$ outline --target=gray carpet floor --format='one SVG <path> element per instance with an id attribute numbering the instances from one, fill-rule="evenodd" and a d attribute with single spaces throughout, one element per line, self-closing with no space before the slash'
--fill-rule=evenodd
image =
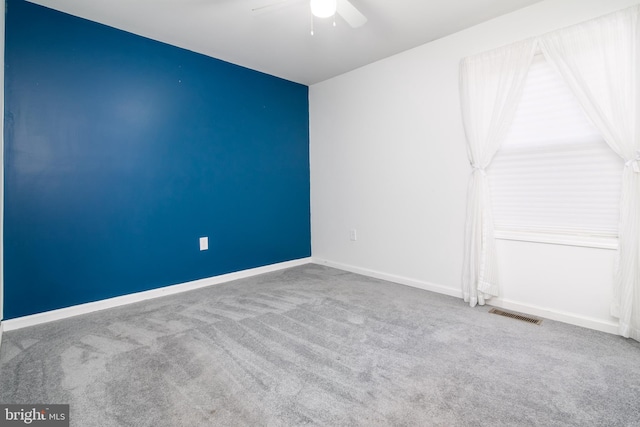
<path id="1" fill-rule="evenodd" d="M 286 426 L 309 425 L 336 426 L 640 426 L 640 343 L 615 336 L 547 320 L 538 326 L 488 313 L 488 307 L 469 308 L 461 300 L 317 265 L 311 264 L 234 282 L 5 333 L 0 353 L 0 403 L 70 403 L 72 426 Z"/>

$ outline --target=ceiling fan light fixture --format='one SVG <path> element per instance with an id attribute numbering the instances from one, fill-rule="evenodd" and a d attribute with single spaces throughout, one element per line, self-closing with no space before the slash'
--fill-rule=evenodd
<path id="1" fill-rule="evenodd" d="M 336 12 L 337 8 L 337 0 L 310 0 L 310 5 L 312 14 L 316 17 L 321 18 L 325 18 L 333 16 Z"/>

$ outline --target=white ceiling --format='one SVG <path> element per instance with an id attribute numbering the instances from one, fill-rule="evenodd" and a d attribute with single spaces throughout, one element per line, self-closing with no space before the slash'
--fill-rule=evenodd
<path id="1" fill-rule="evenodd" d="M 368 23 L 354 30 L 338 17 L 334 28 L 330 19 L 314 19 L 315 35 L 310 36 L 311 16 L 308 2 L 304 0 L 286 0 L 283 6 L 266 8 L 257 13 L 251 10 L 280 0 L 30 0 L 35 3 L 117 28 L 300 83 L 310 85 L 510 12 L 536 3 L 542 0 L 350 0 L 368 19 Z"/>

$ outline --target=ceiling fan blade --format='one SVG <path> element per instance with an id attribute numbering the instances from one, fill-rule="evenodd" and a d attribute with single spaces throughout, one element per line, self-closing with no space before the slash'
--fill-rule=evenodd
<path id="1" fill-rule="evenodd" d="M 282 8 L 286 6 L 300 2 L 302 0 L 275 0 L 277 1 L 272 1 L 268 3 L 259 5 L 251 8 L 251 12 L 258 14 L 271 12 Z"/>
<path id="2" fill-rule="evenodd" d="M 357 28 L 363 25 L 367 22 L 367 18 L 352 4 L 347 0 L 337 0 L 337 12 L 352 28 Z"/>

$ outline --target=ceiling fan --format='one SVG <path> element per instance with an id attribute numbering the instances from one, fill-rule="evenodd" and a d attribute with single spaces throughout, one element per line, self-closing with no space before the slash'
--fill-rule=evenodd
<path id="1" fill-rule="evenodd" d="M 348 0 L 307 0 L 309 3 L 312 15 L 318 18 L 326 18 L 333 17 L 337 14 L 341 16 L 352 28 L 357 28 L 362 26 L 367 22 L 367 18 Z M 261 6 L 252 9 L 252 12 L 263 12 L 273 10 L 296 3 L 303 0 L 283 0 Z"/>

